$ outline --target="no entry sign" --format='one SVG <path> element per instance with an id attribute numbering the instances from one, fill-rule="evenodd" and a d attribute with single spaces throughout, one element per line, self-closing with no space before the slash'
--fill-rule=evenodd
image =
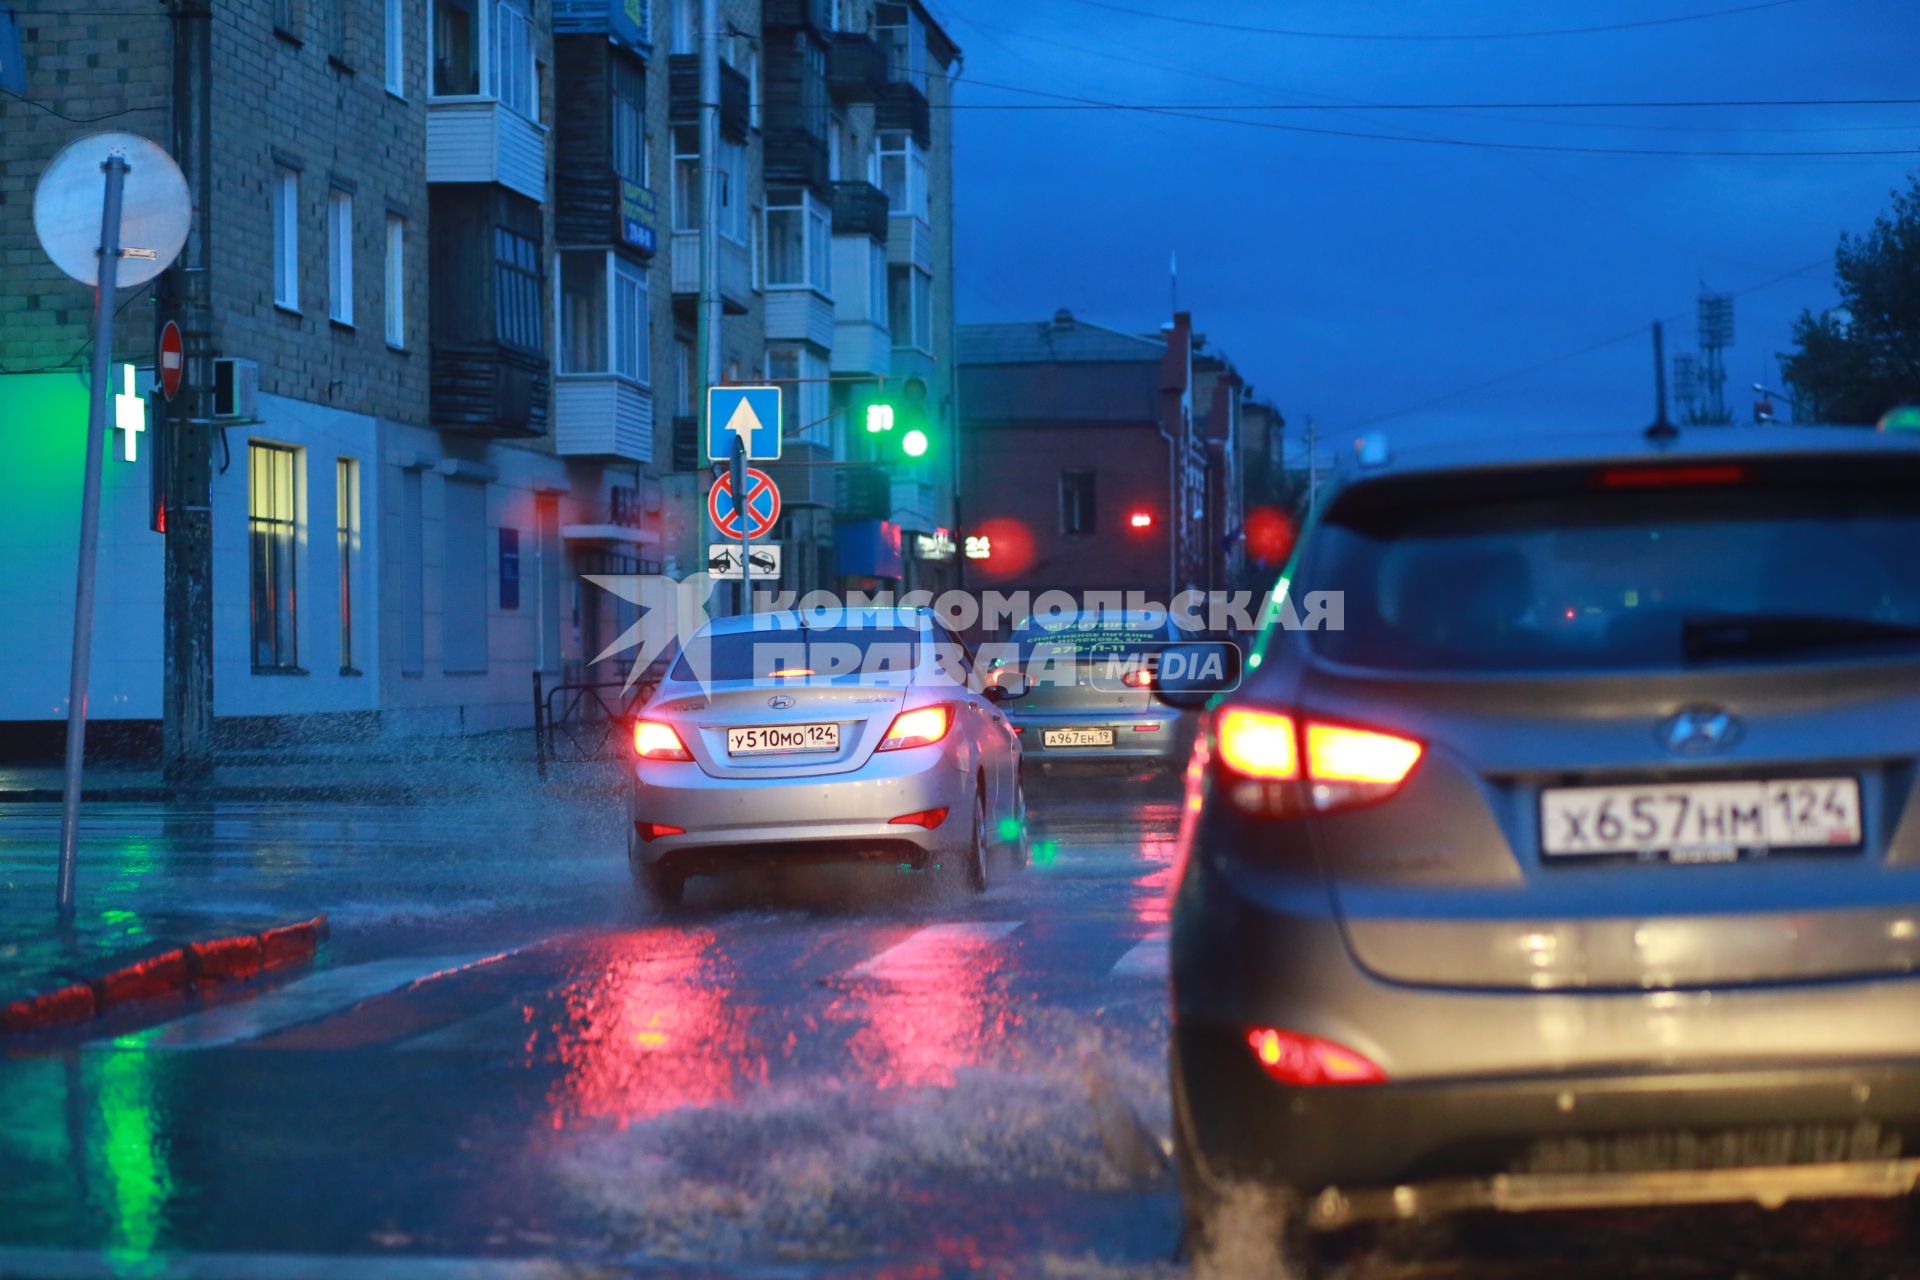
<path id="1" fill-rule="evenodd" d="M 165 399 L 169 402 L 173 400 L 182 382 L 184 367 L 183 343 L 181 331 L 177 323 L 170 319 L 163 327 L 159 343 L 158 366 L 161 388 Z"/>
<path id="2" fill-rule="evenodd" d="M 755 468 L 745 468 L 747 494 L 744 501 L 737 501 L 732 486 L 730 474 L 723 474 L 713 484 L 709 497 L 709 512 L 715 527 L 724 537 L 761 539 L 771 530 L 780 515 L 781 501 L 777 486 L 769 475 Z"/>

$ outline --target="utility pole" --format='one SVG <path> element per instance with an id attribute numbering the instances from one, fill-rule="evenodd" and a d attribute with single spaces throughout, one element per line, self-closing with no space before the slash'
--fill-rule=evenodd
<path id="1" fill-rule="evenodd" d="M 172 152 L 186 179 L 194 208 L 185 249 L 164 282 L 163 295 L 179 305 L 185 364 L 179 410 L 168 415 L 162 491 L 164 496 L 163 765 L 168 785 L 190 787 L 208 780 L 212 770 L 213 738 L 211 446 L 214 411 L 214 359 L 217 347 L 210 283 L 211 147 L 211 0 L 170 0 L 172 39 Z"/>
<path id="2" fill-rule="evenodd" d="M 699 220 L 699 289 L 696 318 L 697 405 L 706 413 L 708 389 L 720 382 L 723 362 L 720 320 L 721 315 L 718 250 L 720 113 L 719 0 L 700 0 L 700 197 Z M 743 612 L 749 583 L 744 577 L 736 597 L 736 612 Z M 744 501 L 744 494 L 736 494 L 736 503 Z M 732 198 L 739 199 L 745 194 L 735 191 Z"/>

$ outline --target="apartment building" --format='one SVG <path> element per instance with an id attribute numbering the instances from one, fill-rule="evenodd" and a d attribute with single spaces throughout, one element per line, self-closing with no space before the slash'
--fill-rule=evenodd
<path id="1" fill-rule="evenodd" d="M 705 564 L 707 467 L 699 436 L 695 329 L 701 220 L 718 232 L 721 378 L 786 386 L 789 462 L 857 460 L 872 447 L 851 424 L 873 386 L 919 379 L 937 446 L 920 465 L 882 468 L 878 494 L 830 466 L 783 468 L 787 587 L 934 582 L 952 567 L 955 409 L 949 87 L 959 52 L 918 5 L 836 0 L 724 0 L 716 208 L 700 207 L 698 0 L 233 0 L 213 24 L 214 339 L 235 389 L 222 408 L 213 497 L 216 716 L 363 713 L 398 732 L 470 731 L 529 722 L 532 680 L 591 679 L 590 661 L 634 620 L 633 607 L 583 581 L 585 574 L 687 573 Z M 91 299 L 44 260 L 31 229 L 31 183 L 61 146 L 98 126 L 169 138 L 172 77 L 164 12 L 48 11 L 22 19 L 30 103 L 0 101 L 0 418 L 41 463 L 0 479 L 0 546 L 13 553 L 25 644 L 0 691 L 0 722 L 61 718 L 85 402 L 81 377 Z M 93 715 L 138 721 L 159 716 L 162 536 L 150 530 L 142 433 L 165 428 L 152 384 L 154 316 L 144 291 L 128 291 L 116 340 L 119 430 L 107 471 Z"/>

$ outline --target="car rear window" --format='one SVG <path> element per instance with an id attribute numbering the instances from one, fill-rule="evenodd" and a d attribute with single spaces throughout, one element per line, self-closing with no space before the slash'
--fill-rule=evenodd
<path id="1" fill-rule="evenodd" d="M 1167 618 L 1138 618 L 1122 616 L 1085 616 L 1025 623 L 1012 632 L 1011 641 L 1023 661 L 1036 657 L 1060 659 L 1077 658 L 1083 661 L 1101 660 L 1110 655 L 1127 653 L 1143 645 L 1155 646 L 1176 637 L 1173 625 Z"/>
<path id="2" fill-rule="evenodd" d="M 1754 618 L 1795 624 L 1789 643 L 1758 646 L 1748 660 L 1797 661 L 1856 653 L 1860 644 L 1920 653 L 1901 627 L 1920 627 L 1920 490 L 1835 484 L 1784 486 L 1739 484 L 1610 492 L 1596 487 L 1541 496 L 1485 496 L 1470 503 L 1413 502 L 1397 508 L 1371 503 L 1350 518 L 1336 508 L 1311 554 L 1314 585 L 1342 592 L 1342 627 L 1315 632 L 1312 643 L 1328 658 L 1371 667 L 1420 671 L 1664 668 L 1701 661 L 1701 630 Z M 1819 643 L 1801 643 L 1811 622 L 1820 626 Z M 1751 639 L 1758 631 L 1743 627 L 1734 637 Z M 1742 657 L 1737 645 L 1718 656 Z"/>
<path id="3" fill-rule="evenodd" d="M 672 672 L 675 680 L 756 681 L 767 683 L 908 675 L 914 668 L 918 655 L 919 634 L 916 628 L 889 626 L 836 626 L 698 635 L 682 652 Z"/>

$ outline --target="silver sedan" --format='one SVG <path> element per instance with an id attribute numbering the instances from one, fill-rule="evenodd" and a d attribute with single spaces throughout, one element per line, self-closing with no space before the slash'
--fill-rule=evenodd
<path id="1" fill-rule="evenodd" d="M 634 724 L 629 858 L 637 887 L 662 906 L 679 903 L 688 877 L 756 865 L 877 860 L 958 872 L 976 892 L 987 886 L 990 855 L 999 846 L 1024 862 L 1026 818 L 1018 739 L 998 706 L 1001 693 L 981 686 L 966 648 L 924 610 L 883 609 L 753 615 L 711 621 L 691 640 Z"/>

